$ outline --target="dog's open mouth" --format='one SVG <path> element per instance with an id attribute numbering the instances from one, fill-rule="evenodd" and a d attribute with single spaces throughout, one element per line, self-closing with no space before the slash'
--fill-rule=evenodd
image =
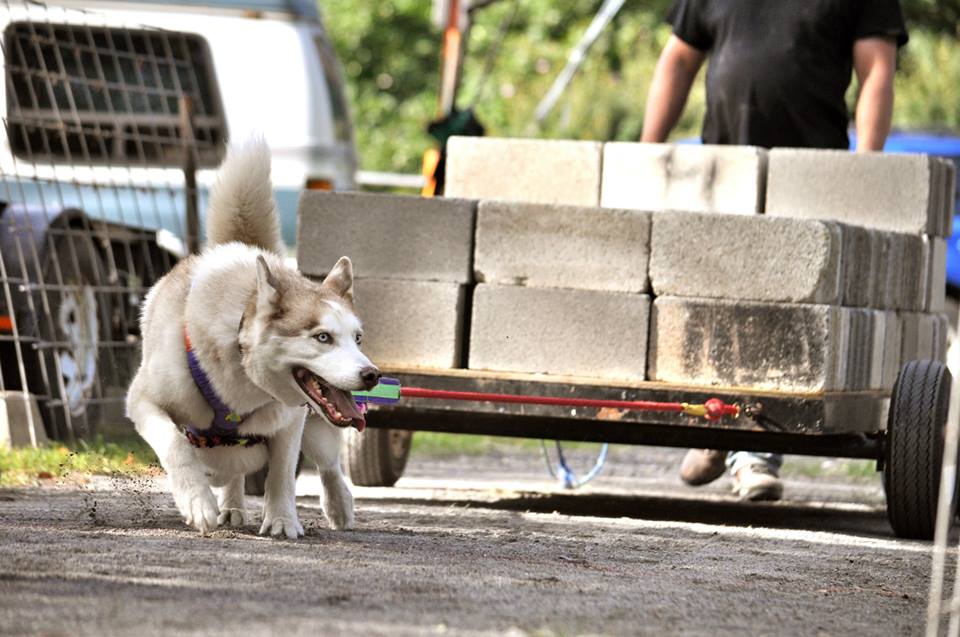
<path id="1" fill-rule="evenodd" d="M 332 424 L 342 427 L 353 426 L 359 431 L 363 431 L 366 425 L 364 415 L 350 392 L 332 386 L 305 368 L 300 367 L 294 370 L 294 377 L 300 387 L 310 400 L 309 404 L 312 410 L 325 416 Z"/>

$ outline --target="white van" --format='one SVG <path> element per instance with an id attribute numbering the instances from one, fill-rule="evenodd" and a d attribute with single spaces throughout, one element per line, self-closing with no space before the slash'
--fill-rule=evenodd
<path id="1" fill-rule="evenodd" d="M 66 438 L 90 434 L 91 408 L 111 408 L 104 418 L 115 420 L 138 348 L 137 314 L 142 296 L 183 251 L 186 194 L 184 131 L 192 130 L 200 212 L 227 142 L 242 142 L 254 135 L 263 135 L 272 151 L 274 182 L 286 243 L 295 242 L 297 197 L 304 188 L 353 189 L 357 160 L 339 65 L 314 3 L 290 1 L 168 3 L 97 0 L 90 2 L 21 0 L 0 6 L 0 58 L 5 76 L 0 95 L 0 295 L 0 393 L 27 389 L 39 399 L 50 435 Z M 192 128 L 182 127 L 182 105 L 192 104 Z"/>

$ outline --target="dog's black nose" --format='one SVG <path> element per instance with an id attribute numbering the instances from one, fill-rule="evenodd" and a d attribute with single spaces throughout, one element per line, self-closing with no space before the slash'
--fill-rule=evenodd
<path id="1" fill-rule="evenodd" d="M 378 384 L 381 377 L 381 374 L 378 368 L 371 366 L 360 369 L 360 377 L 364 385 L 365 389 L 369 390 L 373 388 Z"/>

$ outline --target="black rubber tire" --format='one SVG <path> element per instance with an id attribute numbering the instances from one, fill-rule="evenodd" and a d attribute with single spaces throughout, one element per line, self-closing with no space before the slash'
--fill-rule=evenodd
<path id="1" fill-rule="evenodd" d="M 104 361 L 100 361 L 99 350 L 95 354 L 92 385 L 80 397 L 74 396 L 72 405 L 57 405 L 53 402 L 68 398 L 62 395 L 57 365 L 54 360 L 59 348 L 52 348 L 37 357 L 36 363 L 30 366 L 28 382 L 32 392 L 49 398 L 40 403 L 48 435 L 53 438 L 65 440 L 74 436 L 84 438 L 94 434 L 99 417 L 98 407 L 87 402 L 99 392 L 107 379 L 102 378 Z M 101 254 L 92 239 L 88 227 L 56 229 L 59 234 L 54 235 L 44 257 L 42 269 L 43 282 L 56 286 L 62 281 L 65 285 L 98 287 L 104 285 L 107 279 Z M 22 325 L 24 334 L 38 337 L 43 342 L 61 342 L 69 340 L 69 335 L 62 331 L 60 309 L 71 292 L 55 288 L 47 291 L 49 316 L 45 315 L 41 295 L 37 293 L 34 300 L 37 315 L 25 316 Z M 91 294 L 95 305 L 91 310 L 97 321 L 97 337 L 102 341 L 111 340 L 111 301 L 109 294 L 97 291 Z"/>
<path id="2" fill-rule="evenodd" d="M 246 475 L 245 480 L 244 489 L 245 495 L 256 496 L 263 496 L 265 493 L 265 485 L 268 469 L 268 465 L 263 465 L 265 466 L 255 472 Z M 301 472 L 304 459 L 302 452 L 298 458 L 295 475 L 299 476 Z"/>
<path id="3" fill-rule="evenodd" d="M 888 518 L 896 536 L 909 539 L 932 540 L 934 536 L 944 443 L 951 379 L 950 371 L 939 361 L 920 360 L 907 363 L 900 372 L 892 393 L 884 449 L 884 485 L 886 493 Z M 950 519 L 954 520 L 957 502 L 956 489 Z"/>
<path id="4" fill-rule="evenodd" d="M 369 429 L 362 433 L 350 428 L 345 434 L 341 454 L 346 472 L 353 484 L 357 486 L 393 486 L 402 476 L 406 466 L 411 446 L 413 432 L 406 430 Z"/>

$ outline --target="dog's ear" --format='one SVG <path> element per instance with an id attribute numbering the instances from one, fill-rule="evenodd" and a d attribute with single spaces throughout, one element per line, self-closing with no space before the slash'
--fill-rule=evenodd
<path id="1" fill-rule="evenodd" d="M 257 256 L 257 310 L 258 314 L 263 314 L 272 315 L 280 301 L 281 293 L 278 281 L 269 268 L 266 261 L 263 256 Z"/>
<path id="2" fill-rule="evenodd" d="M 352 303 L 353 301 L 353 276 L 351 260 L 348 257 L 342 256 L 324 280 L 322 286 L 334 292 Z"/>

